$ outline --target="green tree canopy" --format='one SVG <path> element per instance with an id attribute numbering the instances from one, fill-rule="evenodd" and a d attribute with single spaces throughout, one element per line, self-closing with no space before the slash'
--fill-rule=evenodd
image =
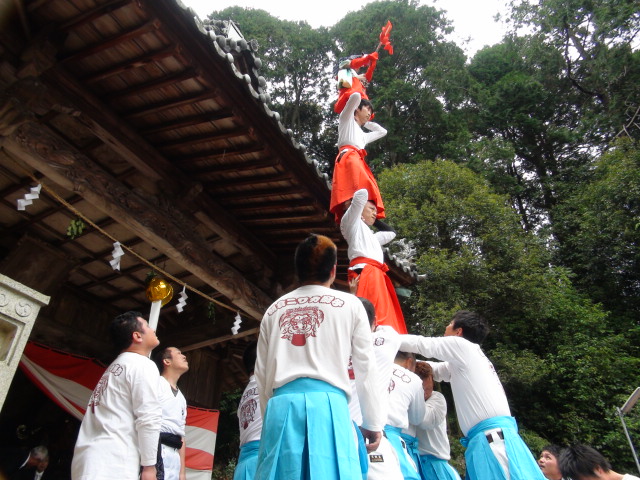
<path id="1" fill-rule="evenodd" d="M 613 431 L 615 409 L 638 384 L 640 361 L 634 335 L 614 328 L 606 312 L 574 288 L 568 270 L 549 265 L 550 253 L 534 234 L 523 231 L 507 197 L 493 193 L 481 177 L 462 166 L 445 160 L 393 167 L 384 171 L 379 178 L 388 213 L 401 236 L 409 238 L 415 243 L 418 270 L 426 275 L 426 281 L 418 284 L 407 315 L 409 328 L 417 333 L 440 336 L 454 311 L 462 308 L 478 311 L 489 320 L 492 331 L 484 347 L 495 364 L 508 396 L 511 407 L 533 448 L 552 442 L 563 444 L 578 441 L 591 444 L 616 458 L 625 458 L 625 439 L 621 430 Z"/>
<path id="2" fill-rule="evenodd" d="M 358 11 L 349 13 L 330 30 L 335 42 L 334 55 L 338 57 L 370 52 L 376 49 L 381 29 L 389 19 L 393 25 L 391 37 L 395 53 L 391 56 L 382 50 L 372 84 L 367 91 L 375 107 L 376 120 L 393 134 L 368 146 L 370 162 L 375 170 L 385 166 L 442 156 L 457 138 L 463 134 L 464 122 L 455 116 L 464 102 L 467 85 L 464 52 L 458 47 L 444 38 L 451 30 L 450 21 L 446 19 L 443 12 L 428 6 L 422 6 L 415 0 L 381 1 L 370 3 Z"/>
<path id="3" fill-rule="evenodd" d="M 558 247 L 559 260 L 574 271 L 576 283 L 595 300 L 606 305 L 608 310 L 615 312 L 618 320 L 627 319 L 618 326 L 618 331 L 623 331 L 635 325 L 637 330 L 640 310 L 640 151 L 637 145 L 625 138 L 597 161 L 591 180 L 581 185 L 558 209 L 557 227 L 565 241 Z"/>
<path id="4" fill-rule="evenodd" d="M 323 121 L 327 114 L 326 110 L 329 94 L 329 78 L 326 73 L 331 64 L 329 53 L 331 49 L 331 40 L 327 28 L 314 29 L 307 22 L 296 22 L 281 20 L 260 9 L 232 7 L 210 14 L 210 18 L 221 19 L 230 19 L 237 23 L 244 37 L 258 42 L 257 56 L 262 60 L 261 72 L 269 81 L 269 92 L 274 109 L 280 113 L 283 124 L 292 129 L 298 139 L 306 145 L 314 145 L 319 142 L 323 127 Z"/>

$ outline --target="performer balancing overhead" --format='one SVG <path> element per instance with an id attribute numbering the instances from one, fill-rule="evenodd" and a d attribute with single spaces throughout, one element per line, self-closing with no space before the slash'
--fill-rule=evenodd
<path id="1" fill-rule="evenodd" d="M 351 199 L 356 190 L 364 188 L 369 192 L 369 199 L 374 201 L 377 211 L 377 218 L 385 218 L 384 207 L 377 183 L 365 159 L 366 154 L 365 145 L 386 136 L 387 131 L 372 120 L 374 115 L 372 103 L 369 101 L 364 83 L 370 82 L 379 56 L 377 50 L 371 54 L 347 58 L 339 65 L 338 78 L 339 99 L 334 107 L 335 112 L 340 113 L 338 129 L 338 155 L 335 162 L 332 184 L 330 208 L 338 224 L 345 210 L 344 202 Z M 393 51 L 389 41 L 390 23 L 389 21 L 381 33 L 378 48 L 385 44 L 385 49 L 391 53 Z M 364 76 L 357 75 L 356 69 L 367 65 L 370 66 Z M 368 132 L 362 131 L 363 126 Z"/>
<path id="2" fill-rule="evenodd" d="M 352 198 L 356 190 L 364 188 L 368 191 L 370 199 L 375 203 L 377 211 L 377 218 L 385 218 L 384 206 L 376 180 L 365 160 L 366 153 L 365 146 L 370 143 L 383 137 L 387 134 L 387 130 L 374 122 L 369 121 L 374 111 L 371 102 L 363 98 L 359 92 L 354 92 L 349 98 L 346 105 L 339 118 L 338 135 L 338 154 L 336 158 L 333 175 L 330 207 L 330 211 L 334 214 L 337 224 L 344 213 L 345 209 L 344 203 Z M 368 128 L 369 132 L 364 132 L 361 127 Z"/>
<path id="3" fill-rule="evenodd" d="M 397 333 L 406 334 L 407 330 L 402 311 L 391 279 L 386 274 L 388 268 L 384 263 L 384 254 L 381 246 L 395 239 L 395 231 L 379 231 L 375 233 L 370 228 L 376 220 L 376 207 L 374 202 L 368 195 L 368 191 L 364 188 L 357 191 L 353 196 L 353 200 L 347 202 L 348 208 L 341 221 L 340 226 L 341 232 L 348 244 L 348 255 L 350 262 L 348 273 L 350 281 L 359 275 L 356 294 L 371 301 L 374 305 L 378 324 L 391 326 Z"/>

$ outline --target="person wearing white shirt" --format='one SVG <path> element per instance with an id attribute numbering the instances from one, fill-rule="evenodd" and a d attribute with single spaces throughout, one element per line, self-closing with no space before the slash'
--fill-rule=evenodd
<path id="1" fill-rule="evenodd" d="M 313 234 L 298 245 L 295 256 L 295 271 L 302 286 L 276 300 L 267 310 L 261 323 L 255 370 L 263 421 L 256 476 L 256 480 L 277 480 L 358 478 L 361 474 L 347 402 L 351 392 L 347 367 L 351 355 L 363 420 L 361 430 L 370 450 L 375 450 L 379 444 L 387 411 L 379 401 L 383 394 L 379 388 L 370 330 L 363 304 L 354 295 L 329 288 L 336 277 L 337 247 L 328 237 Z"/>
<path id="2" fill-rule="evenodd" d="M 366 154 L 365 145 L 386 136 L 387 130 L 370 120 L 374 110 L 370 100 L 362 99 L 360 92 L 354 92 L 350 96 L 339 117 L 338 134 L 338 156 L 336 157 L 333 175 L 330 205 L 330 212 L 334 214 L 337 224 L 345 211 L 344 202 L 352 198 L 355 191 L 364 188 L 369 192 L 369 196 L 376 204 L 377 218 L 384 218 L 384 206 L 376 180 L 365 159 Z M 369 130 L 365 133 L 362 128 Z"/>
<path id="3" fill-rule="evenodd" d="M 237 414 L 239 423 L 240 439 L 240 455 L 234 473 L 233 480 L 254 480 L 258 458 L 258 452 L 263 422 L 262 421 L 258 389 L 254 371 L 256 359 L 257 342 L 253 342 L 246 347 L 243 356 L 243 362 L 249 378 L 249 382 L 244 390 L 238 406 Z"/>
<path id="4" fill-rule="evenodd" d="M 388 401 L 388 385 L 397 351 L 400 344 L 399 334 L 391 327 L 377 325 L 375 308 L 367 298 L 358 297 L 362 303 L 367 314 L 372 331 L 372 337 L 375 357 L 379 374 L 378 378 L 381 383 L 379 388 L 385 395 L 381 401 Z M 365 450 L 366 463 L 362 468 L 367 480 L 404 480 L 396 451 L 385 436 L 382 436 L 378 449 L 367 453 Z M 350 364 L 349 369 L 352 386 L 352 394 L 349 404 L 349 408 L 352 420 L 359 426 L 362 422 L 362 416 L 358 399 L 352 365 Z M 351 282 L 350 286 L 353 294 L 355 288 L 355 283 Z"/>
<path id="5" fill-rule="evenodd" d="M 186 480 L 186 471 L 185 456 L 186 450 L 185 435 L 187 406 L 185 397 L 179 389 L 177 383 L 180 377 L 190 369 L 185 355 L 175 347 L 168 347 L 157 352 L 155 361 L 161 374 L 159 382 L 159 400 L 162 406 L 162 423 L 160 433 L 160 442 L 158 454 L 158 462 L 156 466 L 158 471 L 158 479 L 171 480 Z"/>
<path id="6" fill-rule="evenodd" d="M 384 263 L 384 254 L 381 246 L 393 240 L 397 234 L 393 231 L 379 231 L 374 233 L 371 228 L 376 220 L 376 208 L 366 189 L 360 189 L 353 194 L 353 199 L 347 202 L 348 207 L 340 223 L 340 230 L 348 245 L 348 255 L 350 262 L 348 274 L 350 282 L 358 276 L 356 295 L 366 298 L 373 303 L 376 313 L 376 321 L 378 325 L 388 325 L 395 329 L 398 333 L 405 334 L 407 330 L 402 311 L 392 281 L 387 275 L 388 268 Z"/>
<path id="7" fill-rule="evenodd" d="M 450 382 L 456 407 L 456 411 L 461 430 L 465 436 L 461 441 L 466 448 L 465 455 L 468 480 L 544 480 L 532 454 L 518 433 L 516 421 L 511 415 L 504 389 L 493 366 L 479 346 L 490 330 L 486 320 L 474 312 L 458 311 L 445 330 L 445 336 L 441 338 L 403 335 L 401 349 L 420 354 L 428 358 L 436 358 L 444 362 L 432 363 L 434 380 Z"/>
<path id="8" fill-rule="evenodd" d="M 115 478 L 122 480 L 155 480 L 159 435 L 162 418 L 162 410 L 158 397 L 159 376 L 157 366 L 148 358 L 159 342 L 155 332 L 139 312 L 127 312 L 115 318 L 111 325 L 111 333 L 114 345 L 121 353 L 108 367 L 92 393 L 79 432 L 74 451 L 71 469 L 72 480 L 111 480 Z"/>
<path id="9" fill-rule="evenodd" d="M 612 470 L 609 461 L 599 452 L 590 446 L 577 444 L 566 448 L 562 450 L 558 459 L 558 464 L 563 477 L 575 480 L 590 480 L 594 479 L 603 480 L 640 480 L 639 477 L 629 474 L 621 474 Z"/>
<path id="10" fill-rule="evenodd" d="M 405 480 L 420 480 L 419 467 L 416 462 L 417 458 L 417 451 L 413 452 L 406 443 L 412 436 L 410 426 L 419 424 L 425 416 L 424 392 L 420 378 L 411 371 L 415 364 L 415 356 L 399 350 L 396 356 L 389 384 L 389 412 L 385 429 L 387 437 L 397 453 Z"/>
<path id="11" fill-rule="evenodd" d="M 450 446 L 448 437 L 446 420 L 447 414 L 447 405 L 445 397 L 439 392 L 434 390 L 433 372 L 429 362 L 419 361 L 416 365 L 415 373 L 421 378 L 423 386 L 426 411 L 422 423 L 416 426 L 416 432 L 419 442 L 419 449 L 422 480 L 460 480 L 460 476 L 448 462 L 450 458 Z"/>

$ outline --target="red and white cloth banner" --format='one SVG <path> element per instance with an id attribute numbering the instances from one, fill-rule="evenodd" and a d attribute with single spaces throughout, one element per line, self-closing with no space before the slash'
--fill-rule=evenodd
<path id="1" fill-rule="evenodd" d="M 94 359 L 73 355 L 56 350 L 28 341 L 19 365 L 26 375 L 48 396 L 63 409 L 81 421 L 90 396 L 106 368 Z M 213 464 L 219 414 L 218 410 L 211 410 L 187 406 L 186 444 L 187 480 L 210 480 Z"/>

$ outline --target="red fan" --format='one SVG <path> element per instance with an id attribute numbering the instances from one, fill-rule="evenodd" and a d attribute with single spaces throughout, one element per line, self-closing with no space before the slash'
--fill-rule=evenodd
<path id="1" fill-rule="evenodd" d="M 382 46 L 384 46 L 384 49 L 391 55 L 393 55 L 393 47 L 390 41 L 390 33 L 392 29 L 392 25 L 389 20 L 386 25 L 382 27 L 381 33 L 379 38 L 379 42 L 378 49 Z"/>

